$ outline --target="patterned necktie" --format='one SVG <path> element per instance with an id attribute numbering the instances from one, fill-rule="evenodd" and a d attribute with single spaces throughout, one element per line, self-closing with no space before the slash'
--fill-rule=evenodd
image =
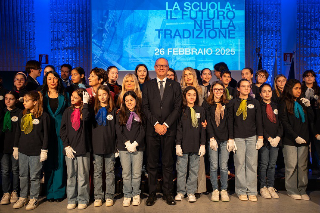
<path id="1" fill-rule="evenodd" d="M 270 104 L 267 104 L 266 109 L 266 113 L 268 118 L 272 123 L 276 123 L 276 117 L 274 113 Z"/>
<path id="2" fill-rule="evenodd" d="M 192 108 L 194 107 L 190 107 L 191 114 L 192 126 L 196 128 L 198 127 L 198 119 L 196 117 L 196 113 L 194 109 Z"/>
<path id="3" fill-rule="evenodd" d="M 161 100 L 163 97 L 164 89 L 163 85 L 164 81 L 159 81 L 160 83 L 160 92 Z"/>
<path id="4" fill-rule="evenodd" d="M 224 116 L 224 109 L 221 104 L 222 103 L 217 103 L 217 106 L 215 112 L 215 119 L 217 127 L 220 125 L 220 118 L 222 118 L 223 120 Z"/>
<path id="5" fill-rule="evenodd" d="M 243 114 L 243 120 L 246 120 L 247 116 L 247 100 L 242 100 L 236 113 L 236 116 L 241 116 L 239 115 Z"/>

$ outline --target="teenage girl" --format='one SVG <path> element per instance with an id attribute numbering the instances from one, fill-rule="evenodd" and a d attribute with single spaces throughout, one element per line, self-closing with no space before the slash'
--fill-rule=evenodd
<path id="1" fill-rule="evenodd" d="M 250 96 L 251 84 L 248 80 L 243 79 L 238 82 L 237 89 L 239 93 L 239 97 L 230 101 L 230 107 L 228 110 L 228 117 L 229 139 L 230 140 L 235 143 L 234 153 L 235 175 L 235 191 L 241 201 L 245 201 L 249 200 L 255 202 L 257 201 L 257 175 L 258 151 L 263 145 L 263 133 L 261 111 L 259 101 Z"/>
<path id="2" fill-rule="evenodd" d="M 223 83 L 217 81 L 213 83 L 210 95 L 204 103 L 203 106 L 205 106 L 207 117 L 208 124 L 207 129 L 208 138 L 210 146 L 209 152 L 210 162 L 210 179 L 213 189 L 211 200 L 216 202 L 219 201 L 219 194 L 221 195 L 221 200 L 225 202 L 229 202 L 229 197 L 227 192 L 228 184 L 228 169 L 229 151 L 233 151 L 233 147 L 230 143 L 228 134 L 227 115 L 228 102 L 226 89 Z M 219 193 L 218 184 L 218 169 L 220 165 L 220 172 L 221 192 Z M 223 72 L 223 76 L 227 75 Z"/>
<path id="3" fill-rule="evenodd" d="M 94 109 L 95 113 L 95 117 L 92 124 L 92 142 L 93 154 L 94 176 L 94 206 L 97 207 L 101 206 L 104 199 L 106 202 L 106 206 L 112 206 L 115 190 L 115 177 L 114 173 L 116 136 L 115 132 L 116 116 L 116 111 L 113 100 L 111 96 L 109 88 L 105 85 L 100 85 L 97 90 L 97 95 L 95 99 L 95 105 Z M 105 169 L 106 191 L 105 196 L 102 189 L 103 181 L 103 165 L 105 165 Z"/>
<path id="4" fill-rule="evenodd" d="M 204 127 L 200 124 L 205 121 L 205 112 L 203 108 L 198 105 L 199 99 L 198 92 L 196 88 L 192 86 L 187 86 L 183 92 L 183 108 L 179 123 L 177 128 L 176 145 L 177 163 L 176 167 L 177 171 L 177 194 L 174 200 L 181 201 L 187 192 L 188 198 L 188 202 L 192 203 L 196 202 L 195 194 L 197 190 L 197 185 L 198 173 L 200 161 L 200 157 L 203 157 L 205 154 L 206 132 Z M 188 161 L 189 163 L 189 169 L 188 180 L 186 180 L 188 169 Z"/>
<path id="5" fill-rule="evenodd" d="M 313 127 L 313 119 L 314 115 L 309 100 L 305 98 L 301 98 L 301 82 L 295 79 L 289 79 L 286 84 L 282 96 L 282 100 L 279 106 L 279 116 L 284 129 L 283 146 L 283 151 L 285 166 L 285 184 L 288 195 L 294 199 L 299 200 L 310 200 L 310 199 L 306 192 L 308 181 L 308 159 L 309 135 L 309 127 L 311 132 L 314 132 Z"/>
<path id="6" fill-rule="evenodd" d="M 24 96 L 24 110 L 19 114 L 15 138 L 13 150 L 13 155 L 16 160 L 19 160 L 20 194 L 20 198 L 12 207 L 16 209 L 23 207 L 27 202 L 28 197 L 29 179 L 31 183 L 30 188 L 30 200 L 26 207 L 26 210 L 31 210 L 37 208 L 40 189 L 40 182 L 43 162 L 47 159 L 50 120 L 49 115 L 43 111 L 43 102 L 42 93 L 35 91 L 29 91 Z"/>
<path id="7" fill-rule="evenodd" d="M 272 90 L 271 85 L 267 84 L 262 84 L 259 89 L 260 89 L 260 95 L 262 99 L 261 103 L 261 107 L 263 128 L 264 144 L 259 151 L 259 171 L 260 189 L 260 193 L 262 197 L 267 199 L 274 198 L 279 198 L 274 187 L 275 173 L 276 164 L 278 156 L 279 148 L 279 143 L 283 134 L 283 130 L 282 125 L 279 120 L 278 111 L 278 105 L 272 101 Z"/>
<path id="8" fill-rule="evenodd" d="M 120 160 L 122 168 L 123 186 L 123 191 L 124 195 L 123 206 L 126 207 L 130 206 L 131 202 L 131 198 L 133 198 L 132 205 L 136 206 L 140 205 L 140 195 L 141 191 L 140 188 L 142 163 L 143 161 L 143 152 L 145 148 L 144 140 L 145 134 L 141 112 L 141 100 L 134 91 L 127 91 L 123 96 L 122 104 L 119 112 L 117 118 L 116 128 L 117 140 L 117 148 L 119 151 Z"/>
<path id="9" fill-rule="evenodd" d="M 18 199 L 19 183 L 19 164 L 18 160 L 15 160 L 12 155 L 13 151 L 13 143 L 15 139 L 15 134 L 19 124 L 18 121 L 18 117 L 22 110 L 16 107 L 19 98 L 19 94 L 14 91 L 8 91 L 5 95 L 5 104 L 6 108 L 4 108 L 3 112 L 4 118 L 1 124 L 1 129 L 0 129 L 3 142 L 3 154 L 1 160 L 2 184 L 3 194 L 4 192 L 1 202 L 2 206 L 3 205 L 11 203 L 15 203 Z M 12 182 L 11 179 L 11 172 L 12 174 Z"/>
<path id="10" fill-rule="evenodd" d="M 74 209 L 78 203 L 78 209 L 85 209 L 89 202 L 89 181 L 90 159 L 90 141 L 89 128 L 91 128 L 89 123 L 90 119 L 90 113 L 88 105 L 90 97 L 85 89 L 77 89 L 72 93 L 71 100 L 71 107 L 67 108 L 63 114 L 61 123 L 60 136 L 63 142 L 64 150 L 66 156 L 65 159 L 67 167 L 67 194 L 68 202 L 67 209 Z"/>

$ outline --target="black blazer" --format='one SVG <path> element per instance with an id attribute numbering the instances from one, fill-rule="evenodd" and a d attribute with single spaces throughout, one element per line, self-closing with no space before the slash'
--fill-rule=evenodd
<path id="1" fill-rule="evenodd" d="M 314 130 L 314 126 L 313 119 L 314 115 L 313 111 L 311 107 L 306 107 L 305 118 L 305 122 L 303 123 L 300 118 L 296 118 L 294 114 L 290 114 L 287 109 L 285 101 L 281 101 L 279 105 L 279 117 L 284 129 L 283 145 L 298 146 L 308 146 L 310 141 L 309 142 L 310 137 L 309 133 L 313 134 L 315 132 Z M 294 141 L 298 136 L 304 139 L 308 143 L 302 144 L 298 144 Z"/>
<path id="2" fill-rule="evenodd" d="M 30 76 L 28 74 L 27 78 L 26 87 L 25 87 L 27 91 L 37 90 L 37 89 L 40 85 Z"/>
<path id="3" fill-rule="evenodd" d="M 181 88 L 179 83 L 172 80 L 168 79 L 166 81 L 164 92 L 162 100 L 161 99 L 157 81 L 158 80 L 154 79 L 144 83 L 142 97 L 143 111 L 147 119 L 146 130 L 146 135 L 157 135 L 154 128 L 155 123 L 158 122 L 161 124 L 166 123 L 169 127 L 167 131 L 166 135 L 171 136 L 175 136 L 177 127 L 177 119 L 179 118 L 181 110 L 181 99 L 182 101 L 181 92 Z"/>

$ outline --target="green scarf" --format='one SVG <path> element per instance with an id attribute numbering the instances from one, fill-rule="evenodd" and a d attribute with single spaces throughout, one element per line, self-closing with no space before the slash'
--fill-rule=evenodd
<path id="1" fill-rule="evenodd" d="M 241 116 L 239 115 L 243 114 L 243 120 L 246 120 L 247 116 L 247 100 L 242 100 L 236 113 L 236 116 Z"/>
<path id="2" fill-rule="evenodd" d="M 33 114 L 30 113 L 26 114 L 22 117 L 21 122 L 21 131 L 24 131 L 25 134 L 30 134 L 28 133 L 32 132 L 33 128 L 33 122 L 32 115 Z"/>
<path id="3" fill-rule="evenodd" d="M 3 126 L 2 131 L 5 132 L 7 130 L 11 131 L 12 127 L 11 120 L 11 116 L 10 111 L 7 111 L 4 117 Z"/>
<path id="4" fill-rule="evenodd" d="M 226 89 L 226 92 L 227 100 L 231 100 L 230 94 L 228 88 L 224 88 Z"/>
<path id="5" fill-rule="evenodd" d="M 196 113 L 194 109 L 192 108 L 194 107 L 190 107 L 191 114 L 192 126 L 196 128 L 198 127 L 198 119 L 196 117 Z"/>

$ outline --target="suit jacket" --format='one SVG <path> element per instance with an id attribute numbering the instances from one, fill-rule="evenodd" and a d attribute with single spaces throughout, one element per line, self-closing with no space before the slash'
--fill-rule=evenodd
<path id="1" fill-rule="evenodd" d="M 166 123 L 169 127 L 166 134 L 168 136 L 175 136 L 177 127 L 177 119 L 179 118 L 181 110 L 181 99 L 182 101 L 181 93 L 181 89 L 179 83 L 172 80 L 168 79 L 166 81 L 164 92 L 162 100 L 161 101 L 160 91 L 158 87 L 157 79 L 153 79 L 144 83 L 142 97 L 143 111 L 147 119 L 146 135 L 157 135 L 154 128 L 155 123 L 158 122 L 161 124 Z"/>
<path id="2" fill-rule="evenodd" d="M 37 89 L 40 85 L 30 76 L 28 74 L 27 78 L 26 87 L 25 87 L 27 91 L 30 91 L 37 90 Z"/>

